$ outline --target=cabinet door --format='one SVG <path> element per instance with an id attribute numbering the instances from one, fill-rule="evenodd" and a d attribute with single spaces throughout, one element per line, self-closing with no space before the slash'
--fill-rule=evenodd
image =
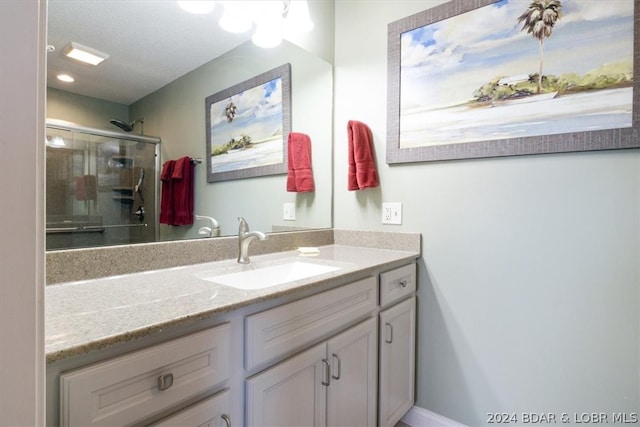
<path id="1" fill-rule="evenodd" d="M 328 388 L 327 405 L 327 425 L 336 427 L 353 426 L 374 426 L 376 418 L 377 384 L 377 318 L 371 318 L 330 339 L 328 343 L 328 356 L 331 368 L 330 384 Z"/>
<path id="2" fill-rule="evenodd" d="M 379 426 L 392 427 L 404 416 L 414 403 L 415 334 L 415 310 L 416 298 L 412 297 L 385 310 L 380 313 L 380 379 L 379 402 Z"/>
<path id="3" fill-rule="evenodd" d="M 324 427 L 326 422 L 326 385 L 328 378 L 328 363 L 326 359 L 326 343 L 321 343 L 265 371 L 250 378 L 246 382 L 246 391 L 247 425 L 259 427 Z"/>
<path id="4" fill-rule="evenodd" d="M 231 427 L 230 411 L 229 390 L 227 389 L 188 408 L 153 425 L 155 427 Z"/>

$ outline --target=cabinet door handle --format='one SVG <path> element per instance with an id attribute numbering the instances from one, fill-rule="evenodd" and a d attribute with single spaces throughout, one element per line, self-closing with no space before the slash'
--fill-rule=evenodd
<path id="1" fill-rule="evenodd" d="M 393 341 L 393 327 L 389 322 L 385 323 L 385 324 L 387 332 L 385 339 L 385 342 L 388 343 L 392 343 Z"/>
<path id="2" fill-rule="evenodd" d="M 323 358 L 322 361 L 326 368 L 326 373 L 325 375 L 326 381 L 322 381 L 321 384 L 328 387 L 330 384 L 330 365 L 328 361 L 328 360 Z"/>
<path id="3" fill-rule="evenodd" d="M 336 380 L 339 380 L 341 375 L 341 360 L 338 354 L 333 353 L 332 356 L 336 361 L 337 359 L 337 375 L 332 374 L 331 377 Z"/>
<path id="4" fill-rule="evenodd" d="M 230 416 L 226 414 L 222 414 L 221 417 L 224 420 L 227 427 L 231 427 L 231 421 Z"/>
<path id="5" fill-rule="evenodd" d="M 162 391 L 169 389 L 173 384 L 173 380 L 174 380 L 172 372 L 168 374 L 160 375 L 157 380 L 158 385 L 158 389 Z"/>
<path id="6" fill-rule="evenodd" d="M 402 288 L 406 288 L 408 284 L 408 281 L 407 280 L 403 280 L 399 282 L 399 284 Z"/>

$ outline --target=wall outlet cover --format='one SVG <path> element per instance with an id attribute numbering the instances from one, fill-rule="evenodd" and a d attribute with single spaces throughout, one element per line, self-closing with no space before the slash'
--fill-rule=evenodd
<path id="1" fill-rule="evenodd" d="M 382 204 L 382 224 L 387 224 L 402 225 L 402 203 L 396 202 L 386 202 Z"/>
<path id="2" fill-rule="evenodd" d="M 283 206 L 283 220 L 292 221 L 296 220 L 296 208 L 295 203 L 284 203 Z"/>

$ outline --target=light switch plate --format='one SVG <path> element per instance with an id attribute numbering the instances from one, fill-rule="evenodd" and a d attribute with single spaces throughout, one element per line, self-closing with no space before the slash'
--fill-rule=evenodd
<path id="1" fill-rule="evenodd" d="M 396 202 L 387 202 L 382 204 L 382 224 L 387 224 L 402 225 L 402 203 Z"/>
<path id="2" fill-rule="evenodd" d="M 284 203 L 283 206 L 283 220 L 294 221 L 296 218 L 296 208 L 295 203 Z"/>

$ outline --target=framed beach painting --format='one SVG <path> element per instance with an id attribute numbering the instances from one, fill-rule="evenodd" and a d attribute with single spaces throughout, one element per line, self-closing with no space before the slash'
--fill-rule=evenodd
<path id="1" fill-rule="evenodd" d="M 287 173 L 287 159 L 286 140 L 291 128 L 291 68 L 289 63 L 288 63 L 205 98 L 207 171 L 207 182 L 212 182 Z"/>
<path id="2" fill-rule="evenodd" d="M 396 163 L 631 148 L 640 147 L 638 131 L 640 90 L 633 72 L 639 70 L 639 47 L 638 10 L 634 10 L 634 0 L 610 0 L 606 2 L 575 0 L 455 0 L 392 23 L 388 27 L 388 78 L 387 163 Z"/>

